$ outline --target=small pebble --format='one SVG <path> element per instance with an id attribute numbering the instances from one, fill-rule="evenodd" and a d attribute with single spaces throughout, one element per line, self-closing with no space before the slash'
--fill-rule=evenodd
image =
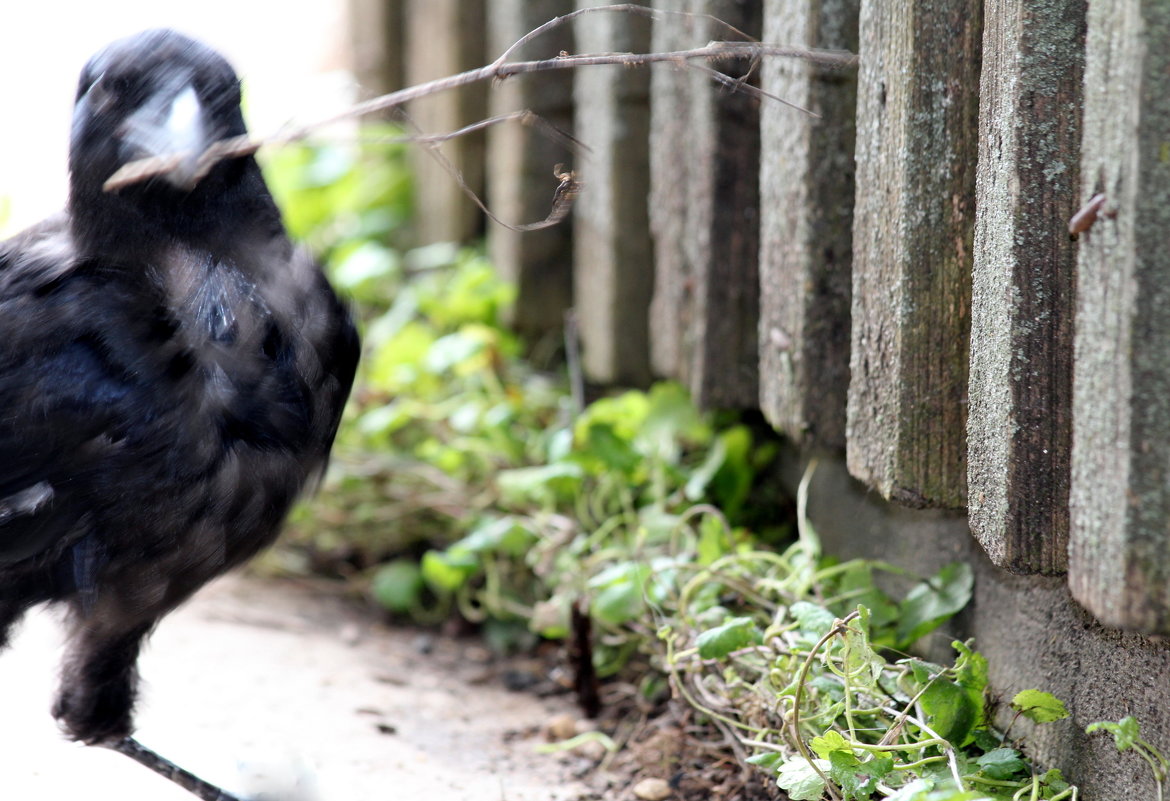
<path id="1" fill-rule="evenodd" d="M 586 740 L 578 745 L 573 749 L 573 753 L 593 762 L 598 762 L 606 756 L 607 752 L 604 744 L 596 740 Z"/>
<path id="2" fill-rule="evenodd" d="M 469 645 L 464 648 L 463 653 L 463 657 L 465 661 L 474 663 L 485 664 L 493 660 L 492 652 L 488 649 L 480 646 Z"/>
<path id="3" fill-rule="evenodd" d="M 348 623 L 343 625 L 339 633 L 342 642 L 349 646 L 355 646 L 361 642 L 363 638 L 363 632 L 361 627 L 355 623 Z"/>
<path id="4" fill-rule="evenodd" d="M 633 790 L 633 794 L 639 799 L 643 801 L 663 801 L 672 795 L 672 791 L 667 781 L 659 778 L 647 778 L 641 780 L 634 785 Z"/>
<path id="5" fill-rule="evenodd" d="M 553 742 L 557 742 L 569 739 L 573 737 L 578 733 L 577 726 L 577 720 L 573 715 L 566 713 L 551 718 L 546 724 L 545 731 L 547 739 Z"/>

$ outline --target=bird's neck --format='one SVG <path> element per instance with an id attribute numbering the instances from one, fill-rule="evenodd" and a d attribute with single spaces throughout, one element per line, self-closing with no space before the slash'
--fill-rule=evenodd
<path id="1" fill-rule="evenodd" d="M 285 235 L 279 211 L 265 185 L 256 162 L 249 157 L 210 173 L 192 192 L 180 192 L 160 183 L 146 183 L 110 192 L 104 191 L 98 183 L 75 179 L 71 185 L 69 205 L 73 240 L 82 256 L 131 265 L 151 262 L 158 252 L 180 246 L 221 255 L 226 243 L 283 239 Z"/>

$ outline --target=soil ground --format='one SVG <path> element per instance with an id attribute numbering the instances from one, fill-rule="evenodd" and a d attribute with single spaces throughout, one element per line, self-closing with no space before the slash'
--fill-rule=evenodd
<path id="1" fill-rule="evenodd" d="M 596 796 L 579 780 L 581 760 L 536 753 L 549 721 L 576 714 L 568 695 L 543 698 L 505 689 L 483 648 L 475 644 L 386 627 L 345 601 L 296 584 L 233 575 L 203 590 L 192 602 L 164 620 L 141 659 L 143 698 L 138 714 L 138 739 L 198 775 L 257 801 L 363 801 L 418 798 L 446 801 L 575 801 Z M 61 633 L 52 612 L 38 611 L 25 620 L 11 649 L 0 656 L 0 750 L 5 780 L 4 798 L 103 801 L 189 801 L 194 797 L 116 753 L 65 742 L 49 714 L 60 656 Z"/>

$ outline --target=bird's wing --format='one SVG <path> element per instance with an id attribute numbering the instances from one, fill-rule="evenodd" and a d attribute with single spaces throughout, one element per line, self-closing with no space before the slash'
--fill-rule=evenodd
<path id="1" fill-rule="evenodd" d="M 152 414 L 151 402 L 135 364 L 135 350 L 125 341 L 130 333 L 124 315 L 115 316 L 117 302 L 126 300 L 123 283 L 89 271 L 71 253 L 67 218 L 53 218 L 0 245 L 0 564 L 17 561 L 84 534 L 88 510 L 108 472 L 102 468 L 118 458 L 136 415 Z"/>

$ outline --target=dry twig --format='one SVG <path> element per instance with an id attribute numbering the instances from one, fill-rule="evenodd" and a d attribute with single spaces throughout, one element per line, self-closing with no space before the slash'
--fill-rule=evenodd
<path id="1" fill-rule="evenodd" d="M 240 136 L 215 142 L 198 157 L 193 183 L 197 183 L 220 161 L 254 154 L 263 146 L 287 144 L 303 140 L 319 129 L 342 121 L 391 110 L 420 98 L 485 81 L 500 81 L 516 75 L 600 65 L 644 66 L 660 62 L 699 70 L 728 89 L 780 102 L 806 113 L 813 113 L 731 76 L 694 61 L 719 62 L 749 58 L 753 64 L 765 56 L 795 57 L 828 66 L 849 67 L 856 65 L 856 55 L 845 52 L 762 44 L 714 16 L 661 10 L 628 3 L 580 9 L 550 20 L 521 37 L 491 64 L 451 76 L 422 83 L 372 99 L 315 122 L 284 128 L 265 137 Z M 658 53 L 559 54 L 556 58 L 515 62 L 508 60 L 519 48 L 547 32 L 587 13 L 620 12 L 659 19 L 669 16 L 684 16 L 704 20 L 745 41 L 713 41 L 702 47 Z M 572 148 L 582 147 L 576 140 L 529 111 L 520 111 L 484 120 L 446 134 L 426 134 L 403 138 L 426 146 L 484 212 L 496 222 L 514 230 L 529 231 L 554 225 L 566 216 L 580 185 L 572 171 L 555 170 L 559 182 L 548 218 L 529 225 L 510 225 L 498 219 L 468 187 L 454 166 L 437 150 L 440 143 L 503 122 L 517 120 Z M 121 168 L 104 183 L 105 191 L 115 191 L 173 171 L 189 154 L 170 154 L 132 161 Z"/>

